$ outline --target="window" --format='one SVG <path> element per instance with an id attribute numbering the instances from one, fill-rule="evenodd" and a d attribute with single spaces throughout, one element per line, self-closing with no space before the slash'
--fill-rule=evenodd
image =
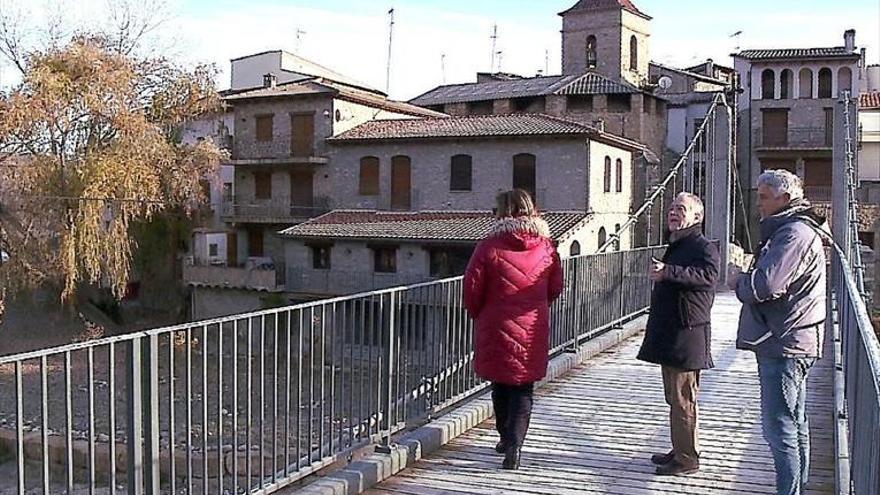
<path id="1" fill-rule="evenodd" d="M 616 177 L 615 175 L 616 183 L 616 192 L 623 192 L 623 164 L 622 160 L 618 158 L 616 161 Z"/>
<path id="2" fill-rule="evenodd" d="M 331 267 L 331 245 L 312 245 L 310 247 L 312 255 L 312 265 L 315 270 L 329 270 Z"/>
<path id="3" fill-rule="evenodd" d="M 396 265 L 397 251 L 396 247 L 373 247 L 374 255 L 374 271 L 378 273 L 396 273 L 397 271 Z"/>
<path id="4" fill-rule="evenodd" d="M 774 99 L 775 93 L 775 75 L 773 69 L 765 69 L 761 75 L 761 99 Z"/>
<path id="5" fill-rule="evenodd" d="M 631 94 L 608 94 L 607 97 L 608 111 L 614 113 L 625 113 L 631 111 Z"/>
<path id="6" fill-rule="evenodd" d="M 813 96 L 813 74 L 810 68 L 802 68 L 799 73 L 799 98 L 804 99 L 811 99 Z"/>
<path id="7" fill-rule="evenodd" d="M 789 69 L 784 69 L 780 75 L 780 99 L 789 99 L 793 98 L 793 72 Z"/>
<path id="8" fill-rule="evenodd" d="M 469 155 L 460 155 L 452 156 L 450 167 L 450 191 L 472 191 L 472 157 Z"/>
<path id="9" fill-rule="evenodd" d="M 635 35 L 632 35 L 630 39 L 630 70 L 634 71 L 638 71 L 638 41 Z"/>
<path id="10" fill-rule="evenodd" d="M 586 62 L 587 68 L 593 68 L 597 67 L 597 40 L 595 36 L 591 35 L 587 37 L 586 48 Z"/>
<path id="11" fill-rule="evenodd" d="M 264 257 L 263 231 L 256 229 L 250 229 L 247 231 L 248 235 L 248 257 Z"/>
<path id="12" fill-rule="evenodd" d="M 643 113 L 652 114 L 654 109 L 654 105 L 651 96 L 644 94 L 643 97 Z"/>
<path id="13" fill-rule="evenodd" d="M 532 154 L 522 153 L 524 154 L 518 154 L 513 157 L 513 187 L 529 192 L 534 201 L 536 192 L 536 157 Z"/>
<path id="14" fill-rule="evenodd" d="M 611 158 L 606 155 L 604 165 L 605 163 L 604 174 L 604 192 L 609 193 L 611 192 L 612 177 Z"/>
<path id="15" fill-rule="evenodd" d="M 524 97 L 520 98 L 515 98 L 512 100 L 513 106 L 513 111 L 516 113 L 543 113 L 546 109 L 546 103 L 544 97 Z"/>
<path id="16" fill-rule="evenodd" d="M 271 199 L 272 195 L 272 176 L 270 172 L 254 172 L 255 188 L 255 199 Z"/>
<path id="17" fill-rule="evenodd" d="M 233 183 L 229 182 L 224 182 L 222 186 L 222 196 L 224 201 L 231 201 L 233 198 Z"/>
<path id="18" fill-rule="evenodd" d="M 607 241 L 607 233 L 604 227 L 599 228 L 598 237 L 598 247 L 602 247 Z"/>
<path id="19" fill-rule="evenodd" d="M 844 67 L 838 70 L 838 94 L 842 94 L 842 92 L 847 91 L 852 91 L 852 73 L 851 69 L 847 67 Z"/>
<path id="20" fill-rule="evenodd" d="M 593 95 L 570 95 L 566 97 L 566 110 L 569 112 L 593 112 Z"/>
<path id="21" fill-rule="evenodd" d="M 832 71 L 828 68 L 822 68 L 818 74 L 818 98 L 832 98 Z"/>
<path id="22" fill-rule="evenodd" d="M 468 114 L 473 115 L 489 115 L 493 114 L 494 110 L 494 103 L 491 99 L 486 101 L 479 101 L 468 103 Z"/>
<path id="23" fill-rule="evenodd" d="M 359 183 L 359 194 L 366 196 L 375 196 L 380 194 L 379 187 L 379 173 L 380 163 L 378 157 L 363 157 L 360 162 Z"/>
<path id="24" fill-rule="evenodd" d="M 580 256 L 581 250 L 580 245 L 578 241 L 573 241 L 570 247 L 570 257 Z"/>
<path id="25" fill-rule="evenodd" d="M 431 277 L 441 278 L 461 275 L 464 273 L 474 248 L 454 247 L 438 248 L 430 250 L 430 261 L 429 272 Z"/>
<path id="26" fill-rule="evenodd" d="M 256 125 L 256 142 L 269 142 L 273 140 L 273 122 L 274 114 L 265 114 L 263 115 L 257 115 L 255 119 Z"/>
<path id="27" fill-rule="evenodd" d="M 210 257 L 214 257 L 218 256 L 219 249 L 218 248 L 218 244 L 216 243 L 210 243 L 208 249 L 208 254 Z"/>

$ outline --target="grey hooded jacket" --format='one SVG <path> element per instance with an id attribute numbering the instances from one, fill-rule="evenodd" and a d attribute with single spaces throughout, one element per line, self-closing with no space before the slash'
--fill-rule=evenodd
<path id="1" fill-rule="evenodd" d="M 741 275 L 736 286 L 737 297 L 743 304 L 738 329 L 737 348 L 751 350 L 760 356 L 794 358 L 821 357 L 826 315 L 826 268 L 824 248 L 819 231 L 822 219 L 814 215 L 808 201 L 797 201 L 784 211 L 761 221 L 761 244 L 752 270 Z"/>

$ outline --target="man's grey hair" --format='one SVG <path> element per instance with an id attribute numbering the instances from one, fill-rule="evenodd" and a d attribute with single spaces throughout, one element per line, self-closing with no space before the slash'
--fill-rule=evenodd
<path id="1" fill-rule="evenodd" d="M 694 212 L 698 215 L 701 219 L 704 218 L 704 206 L 703 202 L 697 195 L 687 192 L 681 192 L 676 195 L 675 200 L 681 203 L 689 203 Z"/>
<path id="2" fill-rule="evenodd" d="M 791 200 L 801 199 L 804 197 L 803 184 L 802 180 L 795 174 L 787 170 L 781 169 L 774 169 L 772 170 L 767 170 L 760 175 L 757 182 L 758 186 L 764 185 L 773 191 L 773 195 L 777 198 L 783 194 L 788 194 Z"/>

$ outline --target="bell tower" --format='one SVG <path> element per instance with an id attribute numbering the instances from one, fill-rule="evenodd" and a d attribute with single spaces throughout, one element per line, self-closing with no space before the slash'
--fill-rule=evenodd
<path id="1" fill-rule="evenodd" d="M 562 37 L 562 71 L 564 75 L 578 75 L 590 70 L 615 80 L 624 80 L 637 86 L 644 84 L 648 76 L 650 28 L 651 17 L 641 11 L 629 0 L 581 0 L 571 8 L 559 14 L 563 20 Z"/>

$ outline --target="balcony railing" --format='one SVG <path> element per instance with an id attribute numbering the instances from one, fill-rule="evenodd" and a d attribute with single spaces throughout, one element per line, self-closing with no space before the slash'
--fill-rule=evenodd
<path id="1" fill-rule="evenodd" d="M 291 204 L 285 201 L 259 200 L 248 198 L 235 197 L 222 202 L 221 216 L 225 221 L 234 222 L 281 223 L 301 221 L 318 216 L 327 212 L 331 209 L 331 200 L 325 197 L 315 198 L 311 204 Z"/>
<path id="2" fill-rule="evenodd" d="M 237 267 L 200 263 L 190 259 L 183 264 L 183 279 L 188 284 L 213 287 L 238 288 L 271 291 L 279 291 L 284 290 L 283 280 L 280 284 L 276 273 L 276 269 L 247 264 L 243 267 Z"/>
<path id="3" fill-rule="evenodd" d="M 754 144 L 759 148 L 792 149 L 800 149 L 831 148 L 833 137 L 831 129 L 827 129 L 824 127 L 789 127 L 786 133 L 770 130 L 765 135 L 765 128 L 761 127 L 757 127 L 754 132 Z"/>
<path id="4" fill-rule="evenodd" d="M 804 194 L 807 199 L 814 202 L 830 202 L 832 199 L 832 186 L 804 186 Z"/>

